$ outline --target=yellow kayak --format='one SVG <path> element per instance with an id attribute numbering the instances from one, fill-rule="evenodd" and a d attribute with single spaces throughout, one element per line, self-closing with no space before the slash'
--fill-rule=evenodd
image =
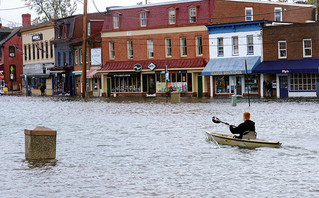
<path id="1" fill-rule="evenodd" d="M 224 134 L 213 132 L 206 132 L 209 141 L 213 141 L 213 142 L 224 145 L 237 146 L 245 148 L 249 148 L 266 147 L 276 148 L 280 147 L 282 143 L 280 142 L 273 142 L 265 140 L 257 139 L 241 139 L 229 137 L 228 138 L 229 134 Z"/>

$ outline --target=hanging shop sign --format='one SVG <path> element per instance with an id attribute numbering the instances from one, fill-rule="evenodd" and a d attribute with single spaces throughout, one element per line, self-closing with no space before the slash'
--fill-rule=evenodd
<path id="1" fill-rule="evenodd" d="M 142 65 L 140 64 L 135 64 L 133 68 L 135 72 L 141 72 L 142 70 Z"/>
<path id="2" fill-rule="evenodd" d="M 38 33 L 40 34 L 36 34 L 32 36 L 32 41 L 39 41 L 43 39 L 43 37 L 42 33 Z"/>
<path id="3" fill-rule="evenodd" d="M 16 66 L 14 65 L 10 65 L 10 81 L 16 81 Z"/>
<path id="4" fill-rule="evenodd" d="M 147 67 L 152 71 L 158 66 L 152 62 L 153 63 L 149 63 L 151 64 Z"/>

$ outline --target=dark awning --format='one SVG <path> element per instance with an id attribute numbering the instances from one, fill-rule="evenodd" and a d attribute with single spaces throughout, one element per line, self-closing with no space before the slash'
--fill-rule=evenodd
<path id="1" fill-rule="evenodd" d="M 253 69 L 253 73 L 258 74 L 269 74 L 290 73 L 319 73 L 319 59 L 298 59 L 296 60 L 284 60 L 268 61 L 264 61 L 259 65 L 255 68 Z"/>
<path id="2" fill-rule="evenodd" d="M 141 73 L 134 72 L 136 73 L 132 72 L 122 72 L 124 73 L 120 72 L 112 72 L 107 74 L 109 75 L 107 76 L 112 77 L 127 77 L 136 76 L 140 74 Z"/>
<path id="3" fill-rule="evenodd" d="M 247 73 L 252 73 L 252 69 L 258 65 L 260 64 L 261 57 L 259 56 L 250 56 L 248 57 L 239 57 L 225 58 L 221 58 L 211 59 L 206 66 L 202 72 L 202 75 L 206 76 L 217 75 L 231 75 L 242 74 L 246 74 L 245 67 L 245 60 L 247 63 Z"/>

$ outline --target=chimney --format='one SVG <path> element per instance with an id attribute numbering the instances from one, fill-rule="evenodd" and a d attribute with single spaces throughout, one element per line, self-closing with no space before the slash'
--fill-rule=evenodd
<path id="1" fill-rule="evenodd" d="M 31 14 L 22 14 L 22 27 L 26 27 L 31 25 Z"/>

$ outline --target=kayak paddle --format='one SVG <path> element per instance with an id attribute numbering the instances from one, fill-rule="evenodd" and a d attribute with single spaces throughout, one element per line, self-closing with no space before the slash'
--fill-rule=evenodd
<path id="1" fill-rule="evenodd" d="M 222 123 L 228 125 L 229 125 L 229 123 L 221 121 L 220 119 L 214 116 L 212 118 L 212 122 L 217 123 Z"/>

